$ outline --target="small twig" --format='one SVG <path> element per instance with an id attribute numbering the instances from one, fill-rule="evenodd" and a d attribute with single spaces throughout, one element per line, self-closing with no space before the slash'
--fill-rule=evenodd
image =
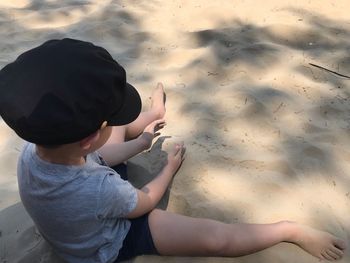
<path id="1" fill-rule="evenodd" d="M 213 72 L 215 73 L 211 72 L 208 71 L 208 76 L 210 76 L 214 75 L 215 76 L 219 74 L 220 73 Z"/>
<path id="2" fill-rule="evenodd" d="M 318 65 L 311 63 L 308 64 L 311 65 L 311 66 L 319 68 L 334 74 L 345 78 L 350 79 L 350 76 L 344 75 L 334 71 L 328 69 Z"/>
<path id="3" fill-rule="evenodd" d="M 273 113 L 275 113 L 280 110 L 281 107 L 285 105 L 284 104 L 282 101 L 276 109 L 275 109 Z"/>
<path id="4" fill-rule="evenodd" d="M 30 252 L 40 245 L 40 244 L 42 241 L 42 239 L 39 239 L 41 240 L 37 240 L 39 241 L 32 247 L 26 250 L 28 251 L 25 252 Z"/>

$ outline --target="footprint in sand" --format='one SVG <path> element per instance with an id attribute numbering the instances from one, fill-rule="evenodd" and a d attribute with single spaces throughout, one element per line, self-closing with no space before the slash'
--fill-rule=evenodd
<path id="1" fill-rule="evenodd" d="M 258 196 L 266 194 L 278 194 L 283 196 L 287 196 L 288 194 L 288 190 L 286 190 L 285 186 L 280 186 L 279 184 L 271 182 L 260 182 L 262 183 L 257 183 L 252 185 L 252 187 L 254 190 L 254 191 Z"/>
<path id="2" fill-rule="evenodd" d="M 277 172 L 284 175 L 291 176 L 295 176 L 296 174 L 295 170 L 292 167 L 288 161 L 284 160 L 276 160 L 278 161 L 271 162 L 266 164 L 266 169 Z"/>
<path id="3" fill-rule="evenodd" d="M 302 163 L 298 163 L 298 165 L 301 165 L 302 170 L 310 170 L 314 171 L 317 170 L 321 172 L 329 171 L 331 169 L 331 163 L 326 152 L 320 148 L 312 145 L 309 145 L 303 149 L 300 155 L 299 160 Z"/>
<path id="4" fill-rule="evenodd" d="M 259 101 L 255 101 L 255 102 L 249 105 L 242 110 L 239 115 L 241 115 L 239 116 L 246 119 L 249 121 L 267 120 L 271 118 L 271 115 L 269 111 L 265 105 Z"/>
<path id="5" fill-rule="evenodd" d="M 313 140 L 318 142 L 323 143 L 335 145 L 339 142 L 337 141 L 339 141 L 337 137 L 330 134 L 321 134 L 323 135 L 319 135 L 313 138 Z"/>
<path id="6" fill-rule="evenodd" d="M 325 128 L 323 128 L 318 126 L 307 122 L 308 123 L 304 123 L 302 126 L 303 131 L 308 134 L 319 133 L 326 132 L 329 130 Z"/>
<path id="7" fill-rule="evenodd" d="M 295 176 L 296 174 L 295 170 L 292 167 L 289 162 L 288 162 L 284 160 L 277 160 L 272 162 L 268 162 L 252 160 L 245 160 L 241 161 L 238 161 L 236 165 L 242 168 L 247 169 L 252 169 L 260 171 L 260 172 L 265 171 L 271 171 L 276 172 L 283 175 L 291 176 Z"/>
<path id="8" fill-rule="evenodd" d="M 327 159 L 326 158 L 324 151 L 319 148 L 315 146 L 310 145 L 307 147 L 303 149 L 305 150 L 302 151 L 305 156 L 318 160 L 321 162 L 323 162 Z"/>

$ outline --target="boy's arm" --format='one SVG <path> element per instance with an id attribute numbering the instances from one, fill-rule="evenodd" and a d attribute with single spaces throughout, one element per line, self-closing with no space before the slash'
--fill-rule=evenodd
<path id="1" fill-rule="evenodd" d="M 184 158 L 185 148 L 183 144 L 176 144 L 174 149 L 168 156 L 168 162 L 167 164 L 158 175 L 157 177 L 147 184 L 140 190 L 137 189 L 137 193 L 138 199 L 137 204 L 135 209 L 127 215 L 127 218 L 135 218 L 143 215 L 153 210 L 160 200 L 164 194 L 171 180 L 180 166 Z"/>
<path id="2" fill-rule="evenodd" d="M 137 138 L 126 142 L 114 143 L 107 143 L 101 147 L 98 151 L 109 166 L 113 166 L 121 163 L 129 159 L 139 153 L 147 149 L 152 145 L 152 141 L 157 134 L 156 132 L 164 126 L 165 124 L 164 120 L 156 120 L 147 126 L 142 134 Z"/>

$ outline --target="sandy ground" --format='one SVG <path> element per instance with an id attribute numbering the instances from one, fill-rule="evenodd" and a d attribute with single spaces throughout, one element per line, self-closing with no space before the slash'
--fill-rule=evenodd
<path id="1" fill-rule="evenodd" d="M 167 125 L 152 150 L 134 158 L 130 163 L 130 172 L 135 185 L 141 185 L 154 176 L 161 167 L 165 149 L 172 141 L 184 140 L 187 146 L 187 158 L 160 206 L 165 209 L 187 215 L 217 219 L 229 223 L 239 222 L 266 223 L 285 219 L 294 220 L 333 233 L 350 242 L 350 103 L 349 80 L 310 65 L 316 64 L 337 72 L 350 75 L 350 20 L 348 15 L 350 6 L 348 1 L 310 1 L 298 0 L 289 1 L 266 0 L 262 2 L 250 0 L 185 1 L 125 0 L 119 1 L 97 0 L 0 0 L 0 67 L 13 60 L 22 52 L 52 38 L 72 37 L 94 42 L 105 47 L 128 70 L 128 80 L 137 87 L 142 95 L 145 109 L 149 104 L 149 95 L 158 81 L 164 82 L 167 93 Z M 62 262 L 40 236 L 20 203 L 16 178 L 16 160 L 23 143 L 0 119 L 0 262 Z M 180 258 L 147 256 L 135 258 L 132 262 L 179 262 L 310 263 L 319 261 L 292 244 L 281 244 L 264 251 L 242 258 Z M 350 250 L 340 262 L 350 262 Z"/>

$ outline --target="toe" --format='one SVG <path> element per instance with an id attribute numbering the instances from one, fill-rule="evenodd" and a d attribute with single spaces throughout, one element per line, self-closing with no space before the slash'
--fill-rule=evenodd
<path id="1" fill-rule="evenodd" d="M 334 261 L 334 259 L 330 256 L 326 253 L 328 252 L 322 252 L 321 254 L 323 259 L 329 260 L 330 261 Z"/>
<path id="2" fill-rule="evenodd" d="M 333 244 L 338 248 L 342 250 L 345 250 L 347 246 L 346 247 L 346 243 L 342 240 L 338 239 L 336 239 Z"/>
<path id="3" fill-rule="evenodd" d="M 320 259 L 325 259 L 329 261 L 333 261 L 334 259 L 325 252 L 322 253 L 322 258 Z"/>
<path id="4" fill-rule="evenodd" d="M 340 257 L 342 257 L 344 254 L 343 250 L 341 250 L 336 247 L 333 247 L 329 249 L 331 250 L 331 251 Z"/>
<path id="5" fill-rule="evenodd" d="M 330 250 L 329 249 L 326 253 L 334 260 L 336 260 L 340 258 L 341 257 L 332 251 Z"/>

